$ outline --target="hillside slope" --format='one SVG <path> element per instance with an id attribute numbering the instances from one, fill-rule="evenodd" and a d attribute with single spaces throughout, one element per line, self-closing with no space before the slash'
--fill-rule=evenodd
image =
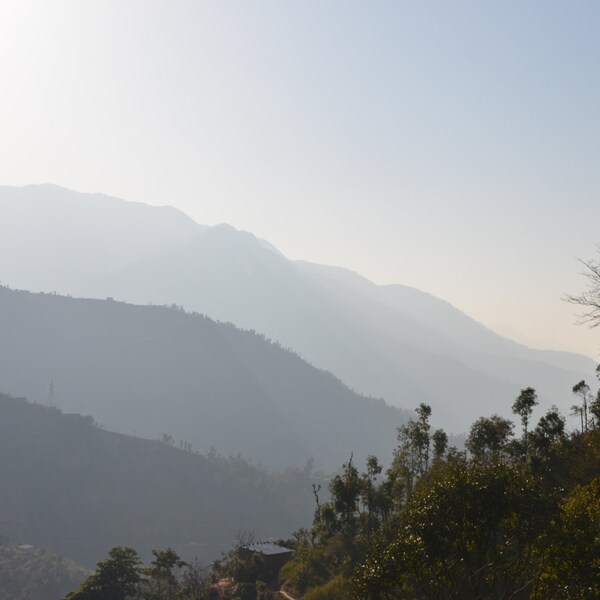
<path id="1" fill-rule="evenodd" d="M 212 446 L 227 454 L 239 453 L 274 469 L 303 464 L 312 457 L 318 469 L 335 469 L 353 452 L 360 458 L 374 452 L 389 458 L 394 443 L 396 427 L 404 421 L 403 413 L 379 400 L 358 396 L 330 374 L 315 368 L 293 354 L 253 333 L 173 308 L 131 305 L 107 300 L 85 300 L 0 289 L 0 384 L 5 390 L 41 403 L 54 402 L 63 410 L 89 414 L 109 429 L 156 439 L 165 434 L 192 444 L 194 449 L 207 450 Z M 52 398 L 47 397 L 52 383 Z"/>
<path id="2" fill-rule="evenodd" d="M 89 575 L 89 571 L 78 566 L 72 561 L 56 555 L 44 549 L 27 544 L 15 544 L 0 540 L 0 598 L 8 600 L 55 600 L 61 598 L 79 584 Z"/>
<path id="3" fill-rule="evenodd" d="M 118 298 L 139 302 L 175 303 L 242 327 L 255 329 L 293 349 L 312 363 L 326 369 L 360 392 L 382 397 L 392 404 L 410 408 L 423 401 L 433 406 L 433 421 L 455 432 L 463 432 L 466 424 L 481 414 L 507 413 L 509 403 L 524 387 L 533 386 L 539 391 L 542 410 L 555 403 L 568 412 L 571 387 L 579 380 L 593 376 L 594 364 L 590 359 L 573 354 L 532 350 L 497 335 L 447 303 L 417 290 L 400 286 L 378 286 L 348 271 L 292 261 L 267 249 L 252 235 L 226 226 L 208 228 L 188 241 L 158 256 L 135 263 L 106 278 L 101 278 L 90 292 L 95 297 L 106 291 Z"/>
<path id="4" fill-rule="evenodd" d="M 2 509 L 2 531 L 8 537 L 44 547 L 91 567 L 114 545 L 134 545 L 147 558 L 152 548 L 174 547 L 186 558 L 213 559 L 231 545 L 238 530 L 254 531 L 259 538 L 288 535 L 291 531 L 310 522 L 314 505 L 308 472 L 290 471 L 284 476 L 273 476 L 241 460 L 199 455 L 160 443 L 105 431 L 94 425 L 91 417 L 63 413 L 57 409 L 32 404 L 0 393 L 0 456 L 11 458 L 0 461 L 0 497 Z"/>

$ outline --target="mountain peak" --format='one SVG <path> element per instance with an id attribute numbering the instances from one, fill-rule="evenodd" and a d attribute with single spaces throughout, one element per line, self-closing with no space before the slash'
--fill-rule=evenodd
<path id="1" fill-rule="evenodd" d="M 260 246 L 259 241 L 253 233 L 246 231 L 237 229 L 231 225 L 226 223 L 222 223 L 214 226 L 210 227 L 203 232 L 204 239 L 209 238 L 229 244 L 233 243 L 235 245 L 241 244 L 255 246 Z"/>
<path id="2" fill-rule="evenodd" d="M 224 222 L 213 226 L 209 228 L 209 230 L 217 232 L 225 232 L 229 233 L 238 232 L 236 228 L 229 224 Z"/>

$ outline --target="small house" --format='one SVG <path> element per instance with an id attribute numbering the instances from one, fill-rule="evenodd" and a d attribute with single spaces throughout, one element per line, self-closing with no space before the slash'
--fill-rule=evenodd
<path id="1" fill-rule="evenodd" d="M 242 546 L 239 550 L 241 558 L 247 559 L 251 559 L 253 555 L 258 555 L 263 561 L 265 570 L 264 579 L 268 581 L 277 581 L 279 571 L 292 557 L 293 551 L 290 549 L 271 542 L 261 542 Z"/>

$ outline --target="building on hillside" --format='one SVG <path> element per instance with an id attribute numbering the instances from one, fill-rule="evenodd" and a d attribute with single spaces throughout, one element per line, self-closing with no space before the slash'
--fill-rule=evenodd
<path id="1" fill-rule="evenodd" d="M 271 542 L 261 542 L 242 546 L 239 550 L 241 558 L 246 559 L 250 559 L 254 556 L 259 556 L 263 562 L 265 571 L 264 576 L 265 581 L 273 582 L 277 580 L 279 571 L 292 557 L 293 551 L 290 549 Z"/>

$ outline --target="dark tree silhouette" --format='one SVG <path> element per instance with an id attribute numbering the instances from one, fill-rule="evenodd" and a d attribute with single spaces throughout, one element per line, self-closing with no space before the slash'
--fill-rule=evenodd
<path id="1" fill-rule="evenodd" d="M 512 410 L 514 414 L 520 416 L 523 428 L 523 439 L 526 457 L 528 453 L 528 424 L 534 407 L 538 404 L 536 391 L 532 387 L 528 387 L 523 389 L 512 405 Z"/>
<path id="2" fill-rule="evenodd" d="M 133 548 L 125 547 L 115 547 L 110 550 L 108 559 L 99 562 L 95 572 L 76 590 L 66 596 L 65 600 L 125 600 L 134 594 L 141 577 L 142 564 L 137 553 Z"/>

